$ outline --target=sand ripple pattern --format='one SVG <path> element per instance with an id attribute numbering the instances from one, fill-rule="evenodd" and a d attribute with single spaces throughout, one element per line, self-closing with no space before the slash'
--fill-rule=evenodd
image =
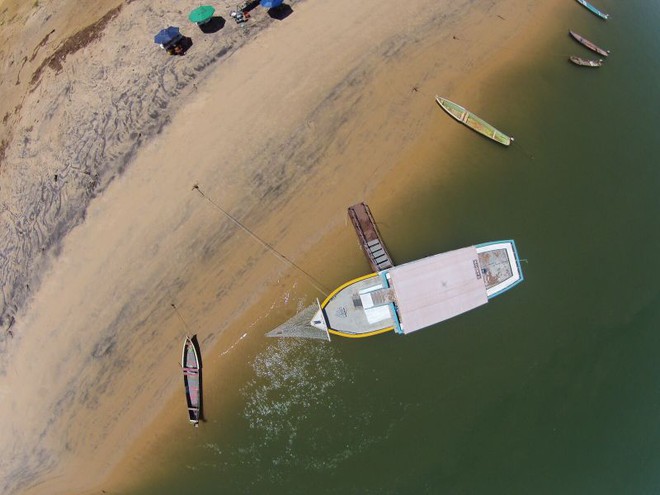
<path id="1" fill-rule="evenodd" d="M 99 36 L 105 39 L 100 44 L 95 40 L 64 57 L 60 54 L 56 64 L 47 65 L 37 74 L 17 114 L 10 119 L 10 139 L 0 163 L 0 317 L 1 339 L 9 335 L 17 314 L 39 282 L 39 276 L 58 252 L 59 245 L 64 236 L 84 220 L 87 205 L 124 171 L 140 146 L 162 130 L 177 107 L 177 99 L 195 90 L 195 84 L 214 63 L 230 54 L 273 21 L 265 15 L 241 27 L 237 26 L 227 14 L 233 5 L 218 6 L 218 12 L 229 20 L 217 34 L 203 34 L 170 2 L 135 2 L 124 5 Z M 152 41 L 153 34 L 173 20 L 179 20 L 183 34 L 193 37 L 194 45 L 184 57 L 168 57 Z"/>

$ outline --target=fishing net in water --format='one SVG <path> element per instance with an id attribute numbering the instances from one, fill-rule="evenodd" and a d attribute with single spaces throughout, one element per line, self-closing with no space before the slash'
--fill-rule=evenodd
<path id="1" fill-rule="evenodd" d="M 290 337 L 310 339 L 325 340 L 329 341 L 330 339 L 328 332 L 311 326 L 310 321 L 318 309 L 318 305 L 311 305 L 301 311 L 284 323 L 266 334 L 267 337 L 273 337 L 286 338 Z"/>

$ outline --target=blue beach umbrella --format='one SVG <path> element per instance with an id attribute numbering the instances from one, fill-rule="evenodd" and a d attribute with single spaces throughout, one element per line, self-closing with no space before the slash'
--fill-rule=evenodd
<path id="1" fill-rule="evenodd" d="M 260 0 L 260 5 L 265 8 L 268 9 L 275 8 L 280 6 L 283 4 L 283 0 Z"/>
<path id="2" fill-rule="evenodd" d="M 154 38 L 154 42 L 162 45 L 166 45 L 170 43 L 180 37 L 180 32 L 178 27 L 170 26 L 169 27 L 160 31 Z"/>

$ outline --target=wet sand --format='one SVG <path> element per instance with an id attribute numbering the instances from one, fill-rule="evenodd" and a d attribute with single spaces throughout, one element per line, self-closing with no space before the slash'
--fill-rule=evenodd
<path id="1" fill-rule="evenodd" d="M 184 58 L 167 58 L 150 40 L 166 18 L 186 26 L 177 12 L 164 12 L 164 4 L 127 3 L 106 22 L 102 36 L 65 58 L 60 69 L 43 69 L 35 86 L 26 87 L 20 108 L 6 119 L 11 132 L 0 167 L 3 195 L 2 229 L 15 237 L 3 236 L 3 325 L 11 331 L 2 342 L 2 450 L 7 454 L 0 463 L 3 493 L 66 493 L 91 490 L 112 472 L 112 485 L 137 474 L 129 461 L 154 445 L 154 436 L 185 415 L 173 407 L 180 392 L 179 351 L 184 333 L 197 333 L 203 349 L 215 349 L 204 369 L 211 375 L 225 365 L 221 353 L 231 346 L 236 355 L 263 344 L 263 332 L 322 295 L 315 284 L 328 291 L 347 278 L 369 270 L 345 216 L 348 204 L 368 200 L 378 219 L 400 209 L 407 190 L 422 179 L 441 151 L 466 134 L 461 125 L 449 126 L 432 99 L 437 91 L 470 103 L 476 114 L 489 106 L 487 80 L 515 59 L 516 47 L 535 40 L 541 22 L 560 2 L 510 0 L 496 3 L 419 1 L 399 3 L 337 1 L 329 4 L 292 3 L 293 13 L 280 22 L 256 11 L 245 32 L 223 11 L 227 23 L 217 34 L 205 35 L 188 28 L 196 43 Z M 315 279 L 311 280 L 267 251 L 225 217 L 220 208 L 229 212 Z"/>

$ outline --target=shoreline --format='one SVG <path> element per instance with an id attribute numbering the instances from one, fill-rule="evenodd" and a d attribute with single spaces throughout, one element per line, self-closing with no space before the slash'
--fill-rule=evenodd
<path id="1" fill-rule="evenodd" d="M 436 143 L 434 137 L 443 123 L 428 116 L 440 115 L 432 100 L 412 99 L 444 79 L 450 89 L 457 87 L 461 71 L 473 70 L 458 58 L 459 46 L 448 58 L 442 76 L 421 65 L 423 54 L 454 36 L 444 32 L 417 54 L 413 45 L 424 45 L 425 32 L 409 24 L 407 38 L 391 40 L 398 21 L 390 20 L 376 32 L 391 44 L 366 56 L 357 48 L 341 55 L 357 67 L 334 87 L 340 89 L 314 108 L 315 97 L 333 84 L 297 80 L 305 70 L 289 75 L 276 65 L 287 49 L 271 50 L 276 43 L 286 45 L 311 35 L 319 16 L 342 12 L 342 6 L 311 6 L 301 3 L 292 17 L 242 47 L 240 57 L 224 60 L 181 107 L 161 136 L 143 145 L 126 171 L 92 204 L 86 222 L 65 238 L 62 254 L 32 301 L 30 310 L 20 322 L 19 352 L 47 350 L 28 329 L 67 323 L 67 332 L 55 329 L 49 334 L 62 350 L 74 349 L 95 359 L 84 361 L 90 381 L 69 383 L 86 391 L 85 408 L 94 410 L 94 419 L 78 413 L 76 429 L 59 418 L 42 437 L 57 452 L 62 430 L 72 452 L 60 459 L 72 472 L 101 467 L 98 460 L 81 461 L 86 448 L 113 454 L 119 469 L 110 475 L 111 485 L 131 476 L 122 471 L 121 458 L 140 451 L 149 433 L 175 421 L 176 411 L 144 413 L 144 405 L 166 398 L 163 408 L 177 401 L 180 377 L 162 358 L 177 354 L 182 325 L 167 308 L 175 301 L 190 328 L 215 330 L 202 333 L 200 341 L 209 350 L 238 342 L 245 322 L 270 326 L 261 309 L 264 301 L 275 301 L 275 322 L 295 308 L 280 301 L 284 292 L 300 293 L 297 302 L 308 301 L 314 289 L 224 220 L 220 214 L 189 190 L 196 182 L 207 195 L 240 219 L 250 218 L 250 227 L 328 285 L 343 281 L 346 274 L 366 270 L 360 251 L 346 260 L 346 251 L 355 244 L 351 229 L 345 229 L 345 208 L 362 198 L 387 216 L 388 202 L 376 199 L 383 192 L 405 195 L 405 186 L 395 177 L 407 161 L 421 171 L 440 148 L 465 131 L 457 126 Z M 202 116 L 211 103 L 225 109 L 240 94 L 248 96 L 232 114 L 245 120 L 235 132 L 267 128 L 266 141 L 258 150 L 232 149 L 231 125 L 218 122 L 219 129 L 208 130 L 215 120 Z M 128 371 L 139 365 L 130 359 L 116 366 L 123 352 L 157 335 L 162 348 L 148 351 L 141 358 L 149 363 L 147 383 L 137 384 Z M 194 138 L 202 149 L 233 150 L 222 158 L 235 164 L 230 173 L 201 151 L 172 149 L 172 143 L 188 143 Z M 263 100 L 256 98 L 262 77 L 274 71 L 296 95 L 262 90 Z M 492 12 L 459 19 L 466 32 L 478 33 Z M 129 409 L 120 420 L 111 419 L 120 406 L 112 402 L 128 392 L 139 395 L 138 405 L 124 401 Z M 71 478 L 65 487 L 56 480 L 33 487 L 30 493 L 71 491 Z M 350 172 L 353 185 L 319 202 L 318 192 L 344 185 L 340 179 Z M 97 341 L 80 342 L 92 317 L 101 329 Z M 62 365 L 56 355 L 51 364 L 66 376 L 74 376 L 81 362 Z M 261 328 L 239 343 L 254 349 L 264 344 Z M 331 237 L 333 246 L 321 261 L 312 251 Z M 256 162 L 265 164 L 274 177 L 239 166 Z M 392 72 L 392 64 L 407 76 L 369 86 Z M 68 397 L 53 377 L 48 397 Z M 49 413 L 38 408 L 23 421 L 34 424 Z M 495 58 L 477 75 L 482 78 L 499 66 Z M 327 65 L 341 67 L 343 59 L 329 52 Z M 85 490 L 97 481 L 79 478 L 76 489 Z M 436 4 L 422 0 L 414 6 L 421 13 Z M 217 360 L 204 361 L 206 373 L 221 366 Z M 195 170 L 180 170 L 178 163 L 195 162 Z M 124 437 L 109 441 L 111 434 L 138 440 L 129 448 Z M 374 33 L 365 32 L 354 43 L 367 42 Z M 31 363 L 28 376 L 39 376 L 38 367 Z M 359 171 L 345 163 L 352 158 L 360 163 Z M 84 316 L 72 315 L 72 308 L 84 308 Z M 227 314 L 239 315 L 220 328 Z M 112 253 L 89 247 L 113 246 Z M 236 289 L 242 287 L 262 287 L 255 292 Z M 17 372 L 9 369 L 9 380 L 17 380 Z M 318 229 L 319 219 L 328 219 L 324 229 Z M 519 0 L 505 3 L 513 11 Z M 393 114 L 401 119 L 394 125 L 389 120 Z M 512 34 L 489 33 L 497 39 Z M 246 203 L 245 193 L 257 196 Z M 297 22 L 303 15 L 308 28 Z M 411 91 L 422 78 L 419 91 Z M 69 398 L 82 399 L 75 391 Z M 229 275 L 231 282 L 217 281 Z M 479 87 L 478 76 L 470 82 Z M 382 133 L 372 131 L 380 124 Z M 407 175 L 411 181 L 419 172 Z M 291 115 L 279 114 L 289 108 Z"/>

